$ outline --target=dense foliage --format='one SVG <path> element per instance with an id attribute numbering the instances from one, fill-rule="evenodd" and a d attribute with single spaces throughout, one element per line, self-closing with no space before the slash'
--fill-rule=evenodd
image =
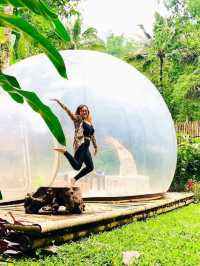
<path id="1" fill-rule="evenodd" d="M 174 178 L 171 186 L 171 190 L 176 191 L 182 191 L 188 189 L 186 186 L 188 180 L 192 180 L 198 182 L 200 182 L 200 139 L 193 140 L 188 137 L 183 137 L 180 144 L 178 148 L 178 153 L 177 166 Z"/>
<path id="2" fill-rule="evenodd" d="M 158 87 L 167 104 L 175 121 L 196 120 L 200 120 L 200 45 L 199 41 L 200 33 L 200 15 L 199 0 L 190 0 L 186 1 L 182 0 L 165 0 L 170 16 L 166 18 L 158 14 L 155 17 L 154 33 L 147 47 L 138 53 L 128 58 L 127 60 L 147 76 Z"/>

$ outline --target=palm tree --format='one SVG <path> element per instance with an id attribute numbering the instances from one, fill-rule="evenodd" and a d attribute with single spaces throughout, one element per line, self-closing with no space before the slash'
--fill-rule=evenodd
<path id="1" fill-rule="evenodd" d="M 83 49 L 98 50 L 105 51 L 105 45 L 104 41 L 99 38 L 97 30 L 93 27 L 90 27 L 83 31 L 82 30 L 82 19 L 80 13 L 78 13 L 74 15 L 76 16 L 71 16 L 69 20 L 68 18 L 67 24 L 70 35 L 71 40 L 68 44 L 68 49 Z"/>

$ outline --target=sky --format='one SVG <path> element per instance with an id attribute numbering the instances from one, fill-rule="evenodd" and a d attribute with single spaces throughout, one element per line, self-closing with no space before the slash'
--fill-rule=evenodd
<path id="1" fill-rule="evenodd" d="M 123 34 L 128 37 L 133 38 L 139 38 L 143 35 L 141 29 L 136 25 L 143 24 L 148 33 L 152 33 L 154 18 L 154 14 L 156 10 L 163 15 L 166 15 L 167 13 L 162 3 L 157 3 L 162 1 L 155 0 L 82 0 L 80 6 L 83 16 L 83 20 L 85 27 L 93 26 L 98 30 L 99 36 L 105 39 L 108 34 L 112 32 L 117 35 Z"/>

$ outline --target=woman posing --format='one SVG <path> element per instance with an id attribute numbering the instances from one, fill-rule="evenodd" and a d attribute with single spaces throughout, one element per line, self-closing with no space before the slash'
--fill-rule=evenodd
<path id="1" fill-rule="evenodd" d="M 69 116 L 74 123 L 75 130 L 73 147 L 75 152 L 73 157 L 66 149 L 58 148 L 53 149 L 63 154 L 68 160 L 72 167 L 76 170 L 80 170 L 84 162 L 85 168 L 82 169 L 76 176 L 71 179 L 71 185 L 73 186 L 77 180 L 84 176 L 90 172 L 93 171 L 94 167 L 92 157 L 89 148 L 91 140 L 94 147 L 94 156 L 97 152 L 97 147 L 94 128 L 92 122 L 92 117 L 90 113 L 89 108 L 85 105 L 79 105 L 74 115 L 66 106 L 57 99 L 51 99 L 56 102 L 61 106 L 64 111 L 66 111 Z"/>

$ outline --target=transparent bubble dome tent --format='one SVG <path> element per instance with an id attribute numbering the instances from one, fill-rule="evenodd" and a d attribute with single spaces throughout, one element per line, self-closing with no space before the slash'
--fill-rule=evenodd
<path id="1" fill-rule="evenodd" d="M 46 104 L 51 107 L 60 120 L 66 136 L 68 149 L 72 152 L 73 134 L 73 124 L 67 115 L 56 103 L 48 100 L 52 98 L 58 98 L 73 111 L 82 103 L 88 105 L 93 116 L 99 150 L 98 155 L 94 158 L 95 170 L 79 181 L 84 197 L 110 197 L 129 196 L 162 193 L 167 191 L 172 181 L 176 165 L 176 139 L 173 121 L 165 103 L 157 90 L 151 82 L 130 65 L 112 56 L 97 51 L 63 51 L 62 55 L 66 64 L 68 75 L 68 80 L 61 78 L 51 63 L 45 55 L 37 55 L 21 61 L 7 69 L 6 73 L 16 76 L 23 88 L 27 90 L 34 90 Z M 15 103 L 7 94 L 0 90 L 0 171 L 1 189 L 4 200 L 13 200 L 22 199 L 28 192 L 32 192 L 41 186 L 65 186 L 66 180 L 76 174 L 65 158 L 53 151 L 53 147 L 59 146 L 38 114 L 34 113 L 26 104 L 22 105 Z"/>

